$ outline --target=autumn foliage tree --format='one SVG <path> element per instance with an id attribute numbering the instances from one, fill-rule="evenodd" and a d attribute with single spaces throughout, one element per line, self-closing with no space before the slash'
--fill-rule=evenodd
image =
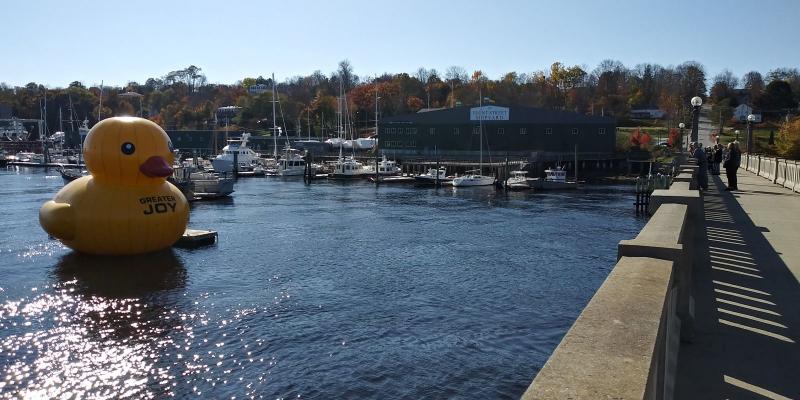
<path id="1" fill-rule="evenodd" d="M 776 144 L 777 146 L 778 154 L 782 157 L 788 158 L 796 160 L 800 160 L 800 117 L 796 117 L 790 121 L 783 124 L 780 128 Z"/>

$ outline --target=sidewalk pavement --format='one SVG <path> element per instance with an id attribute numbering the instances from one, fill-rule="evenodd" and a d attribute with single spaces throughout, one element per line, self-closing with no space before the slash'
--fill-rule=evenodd
<path id="1" fill-rule="evenodd" d="M 709 190 L 704 193 L 705 233 L 697 247 L 706 250 L 697 252 L 694 265 L 695 336 L 691 343 L 682 343 L 679 354 L 675 399 L 800 399 L 800 283 L 800 196 L 780 187 L 761 177 L 740 169 L 738 174 L 740 191 L 724 192 L 725 184 L 721 176 L 711 176 Z"/>

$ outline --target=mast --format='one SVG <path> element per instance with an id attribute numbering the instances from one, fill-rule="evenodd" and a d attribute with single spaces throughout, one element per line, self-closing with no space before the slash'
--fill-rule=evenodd
<path id="1" fill-rule="evenodd" d="M 101 119 L 102 104 L 103 94 L 103 82 L 101 79 L 100 91 L 100 95 L 98 111 L 98 123 Z"/>
<path id="2" fill-rule="evenodd" d="M 311 139 L 311 134 L 310 115 L 310 110 L 311 109 L 307 110 L 307 121 L 308 137 L 309 142 Z"/>
<path id="3" fill-rule="evenodd" d="M 340 91 L 338 100 L 337 105 L 337 127 L 339 139 L 340 146 L 339 153 L 339 159 L 341 160 L 343 156 L 342 152 L 343 152 L 342 126 L 343 122 L 342 107 L 342 95 L 343 89 L 341 75 L 340 73 Z"/>
<path id="4" fill-rule="evenodd" d="M 375 97 L 375 115 L 376 113 L 375 122 L 375 128 L 376 146 L 375 144 L 376 150 L 376 155 L 377 157 L 378 143 L 378 101 L 380 97 L 378 95 L 378 88 L 376 84 Z"/>
<path id="5" fill-rule="evenodd" d="M 483 138 L 482 140 L 483 134 L 483 121 L 482 98 L 482 85 L 479 88 L 479 116 L 480 146 L 479 171 L 478 175 L 482 175 L 482 158 Z"/>
<path id="6" fill-rule="evenodd" d="M 276 95 L 276 91 L 274 73 L 272 73 L 272 105 L 273 125 L 272 132 L 274 143 L 273 155 L 276 160 L 278 156 L 277 151 L 277 134 L 276 113 L 276 109 L 275 105 L 276 99 L 275 100 Z"/>

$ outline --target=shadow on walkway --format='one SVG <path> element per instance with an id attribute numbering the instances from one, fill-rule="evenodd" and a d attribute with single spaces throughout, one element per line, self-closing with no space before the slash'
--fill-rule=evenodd
<path id="1" fill-rule="evenodd" d="M 706 249 L 695 254 L 693 295 L 695 299 L 696 333 L 693 343 L 682 343 L 679 355 L 675 399 L 775 399 L 800 398 L 800 285 L 762 233 L 766 229 L 756 226 L 731 192 L 724 192 L 725 185 L 718 176 L 711 176 L 710 188 L 704 195 L 705 235 L 701 234 L 697 249 Z M 738 194 L 764 195 L 740 185 L 744 191 Z M 765 207 L 769 206 L 770 196 L 764 196 Z"/>

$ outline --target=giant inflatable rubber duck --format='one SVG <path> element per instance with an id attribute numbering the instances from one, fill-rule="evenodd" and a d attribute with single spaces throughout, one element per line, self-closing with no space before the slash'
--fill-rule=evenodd
<path id="1" fill-rule="evenodd" d="M 40 224 L 45 231 L 71 248 L 83 253 L 109 255 L 125 255 L 146 253 L 169 247 L 179 239 L 185 230 L 189 215 L 187 200 L 177 187 L 165 180 L 172 172 L 171 165 L 173 161 L 172 146 L 168 136 L 158 125 L 148 120 L 134 117 L 116 117 L 103 120 L 92 128 L 85 139 L 84 152 L 86 167 L 91 175 L 80 178 L 68 184 L 58 192 L 53 200 L 45 203 L 39 213 Z"/>

